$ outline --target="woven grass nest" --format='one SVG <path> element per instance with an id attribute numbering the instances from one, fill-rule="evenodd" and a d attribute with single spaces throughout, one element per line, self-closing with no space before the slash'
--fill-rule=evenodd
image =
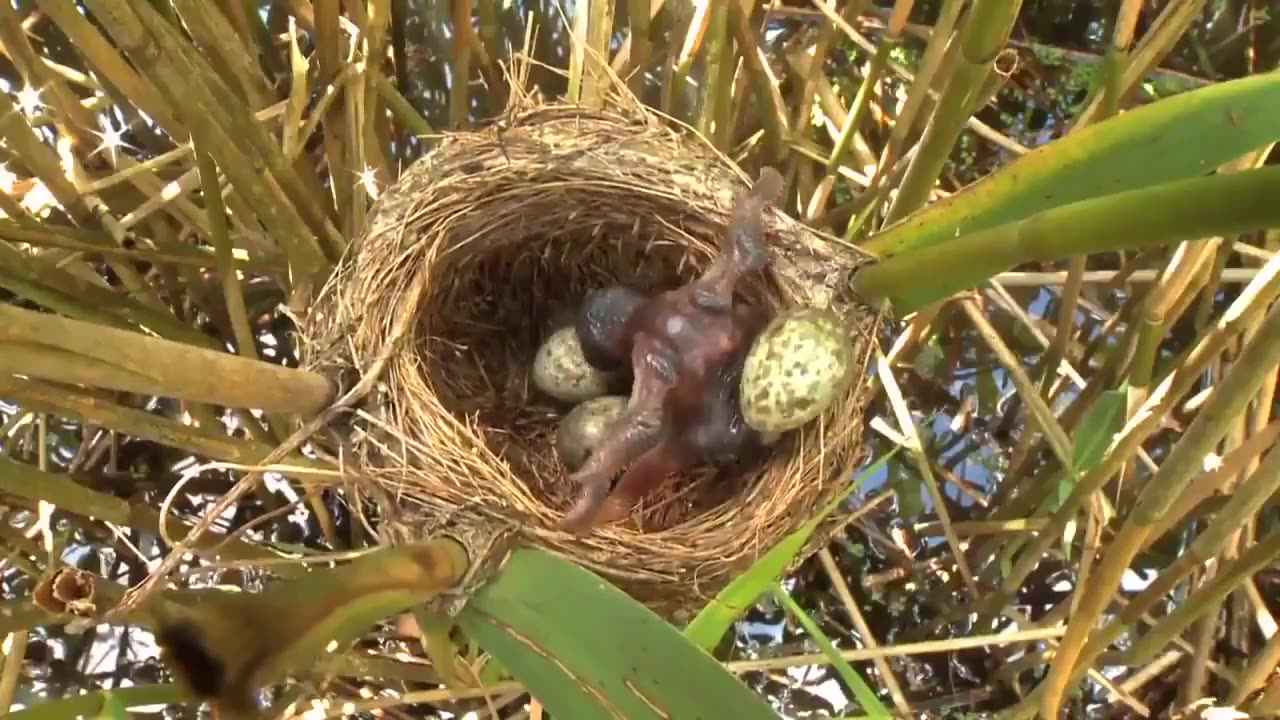
<path id="1" fill-rule="evenodd" d="M 573 557 L 667 618 L 684 619 L 847 485 L 850 471 L 860 462 L 865 369 L 879 316 L 845 292 L 849 273 L 867 259 L 847 244 L 815 232 L 774 208 L 767 211 L 771 266 L 744 294 L 775 309 L 797 304 L 832 308 L 844 318 L 858 351 L 857 381 L 817 420 L 782 437 L 765 462 L 729 477 L 710 471 L 673 476 L 627 520 L 578 537 L 554 529 L 578 493 L 553 449 L 557 423 L 569 409 L 541 395 L 528 378 L 535 351 L 551 331 L 567 323 L 588 290 L 619 282 L 651 292 L 682 286 L 712 259 L 725 232 L 734 198 L 753 179 L 693 132 L 630 102 L 601 110 L 549 105 L 519 107 L 491 129 L 450 134 L 379 197 L 360 236 L 303 321 L 304 366 L 353 383 L 375 371 L 377 386 L 340 440 L 350 489 L 375 500 L 384 538 L 417 539 L 457 525 L 507 525 L 523 543 Z M 833 518 L 814 536 L 809 549 L 816 549 L 840 520 Z"/>

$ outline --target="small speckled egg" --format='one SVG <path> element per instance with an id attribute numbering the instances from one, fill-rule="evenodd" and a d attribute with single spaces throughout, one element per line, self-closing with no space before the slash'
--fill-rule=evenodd
<path id="1" fill-rule="evenodd" d="M 562 419 L 557 431 L 556 446 L 563 462 L 571 469 L 576 469 L 584 463 L 601 443 L 614 422 L 625 412 L 629 399 L 625 396 L 603 396 L 584 402 L 576 407 Z"/>
<path id="2" fill-rule="evenodd" d="M 799 427 L 818 416 L 845 390 L 852 379 L 853 349 L 838 317 L 828 310 L 802 307 L 787 310 L 775 317 L 754 342 L 746 358 L 741 381 L 741 404 L 744 418 L 751 427 L 763 433 L 782 433 Z"/>
<path id="3" fill-rule="evenodd" d="M 575 330 L 571 325 L 555 331 L 538 350 L 533 361 L 532 376 L 534 384 L 545 393 L 564 402 L 577 403 L 599 397 L 607 392 L 612 374 L 598 370 L 587 363 Z"/>

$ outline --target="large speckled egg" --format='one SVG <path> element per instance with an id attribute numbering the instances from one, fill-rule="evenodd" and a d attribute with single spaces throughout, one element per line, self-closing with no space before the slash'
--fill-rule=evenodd
<path id="1" fill-rule="evenodd" d="M 562 460 L 569 469 L 576 469 L 584 463 L 601 443 L 614 422 L 623 415 L 629 400 L 627 396 L 603 396 L 584 402 L 576 407 L 562 419 L 557 431 L 556 446 Z"/>
<path id="2" fill-rule="evenodd" d="M 782 433 L 799 427 L 820 415 L 845 390 L 852 379 L 853 349 L 838 317 L 832 311 L 802 307 L 786 310 L 774 318 L 754 342 L 746 358 L 741 381 L 741 404 L 744 418 L 751 427 L 763 433 Z"/>
<path id="3" fill-rule="evenodd" d="M 541 391 L 563 402 L 578 403 L 599 397 L 607 392 L 612 375 L 592 367 L 586 360 L 575 330 L 571 325 L 555 331 L 538 350 L 535 356 L 532 371 L 533 382 Z"/>

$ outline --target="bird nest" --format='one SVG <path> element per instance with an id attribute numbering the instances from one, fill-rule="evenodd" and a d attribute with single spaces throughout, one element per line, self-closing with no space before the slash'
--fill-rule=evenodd
<path id="1" fill-rule="evenodd" d="M 697 135 L 633 103 L 598 111 L 566 106 L 525 106 L 489 129 L 447 135 L 378 199 L 364 230 L 303 320 L 304 366 L 341 380 L 347 389 L 362 379 L 376 388 L 340 435 L 350 489 L 372 497 L 386 538 L 422 538 L 453 525 L 509 526 L 522 542 L 573 558 L 669 618 L 686 617 L 843 489 L 863 457 L 860 442 L 867 362 L 879 315 L 846 294 L 850 273 L 868 258 L 847 244 L 809 229 L 775 209 L 765 211 L 771 265 L 741 290 L 746 297 L 775 309 L 797 305 L 832 308 L 845 320 L 856 359 L 855 380 L 818 420 L 782 436 L 765 459 L 730 476 L 712 471 L 672 476 L 624 522 L 602 526 L 582 537 L 555 528 L 578 494 L 554 448 L 557 423 L 571 409 L 540 394 L 529 379 L 535 351 L 554 329 L 568 323 L 588 291 L 617 283 L 652 292 L 683 286 L 711 261 L 726 231 L 735 196 L 749 185 L 749 177 Z M 833 517 L 816 533 L 809 547 L 814 550 L 840 521 Z"/>

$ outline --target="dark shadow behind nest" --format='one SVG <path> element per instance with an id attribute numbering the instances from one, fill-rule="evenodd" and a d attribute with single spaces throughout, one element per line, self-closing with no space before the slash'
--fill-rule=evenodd
<path id="1" fill-rule="evenodd" d="M 360 238 L 303 321 L 304 367 L 331 375 L 366 372 L 402 323 L 405 330 L 357 424 L 343 439 L 350 483 L 380 499 L 382 517 L 397 525 L 389 538 L 424 537 L 452 523 L 512 524 L 523 542 L 573 557 L 664 615 L 678 617 L 698 607 L 843 488 L 860 460 L 864 377 L 879 316 L 840 290 L 865 257 L 849 246 L 815 232 L 777 211 L 767 212 L 772 267 L 744 293 L 777 309 L 794 303 L 833 308 L 847 320 L 851 340 L 859 349 L 858 381 L 819 420 L 784 436 L 767 460 L 733 477 L 674 477 L 636 513 L 640 523 L 606 526 L 583 538 L 553 529 L 577 493 L 552 447 L 556 424 L 569 409 L 542 396 L 528 381 L 534 352 L 552 330 L 566 323 L 588 290 L 619 282 L 651 292 L 683 285 L 710 261 L 725 230 L 735 194 L 750 182 L 731 162 L 691 133 L 674 130 L 646 108 L 627 103 L 603 112 L 556 105 L 513 110 L 502 127 L 447 136 L 379 199 Z M 827 534 L 820 530 L 809 547 L 815 549 Z"/>

